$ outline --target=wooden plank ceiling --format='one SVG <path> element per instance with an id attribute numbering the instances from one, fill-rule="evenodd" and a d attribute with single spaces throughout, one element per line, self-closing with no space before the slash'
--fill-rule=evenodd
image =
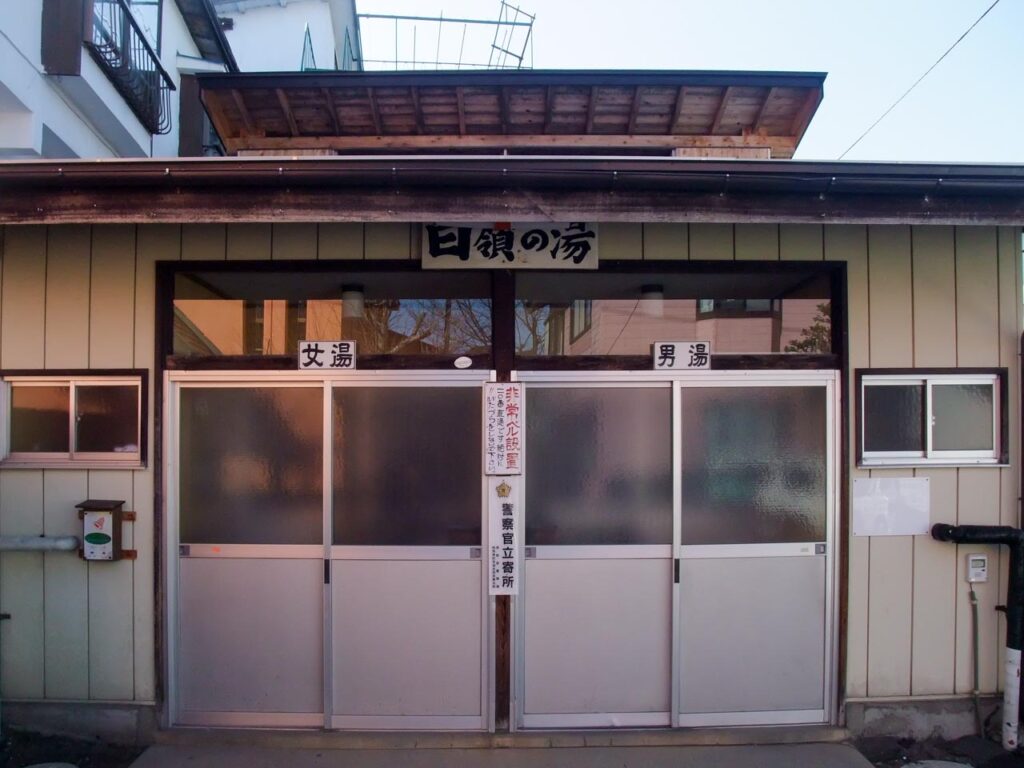
<path id="1" fill-rule="evenodd" d="M 203 102 L 228 152 L 317 150 L 328 152 L 549 151 L 638 152 L 670 154 L 674 150 L 765 150 L 756 156 L 791 157 L 822 97 L 822 76 L 805 84 L 797 78 L 780 76 L 776 85 L 768 75 L 752 79 L 739 73 L 732 85 L 726 73 L 717 73 L 719 82 L 708 85 L 707 78 L 687 78 L 687 72 L 651 78 L 619 71 L 614 78 L 557 77 L 558 73 L 524 72 L 515 78 L 491 83 L 477 76 L 438 78 L 435 85 L 425 73 L 409 73 L 408 84 L 392 72 L 377 85 L 372 73 L 310 74 L 307 85 L 302 75 L 221 76 L 199 80 Z"/>

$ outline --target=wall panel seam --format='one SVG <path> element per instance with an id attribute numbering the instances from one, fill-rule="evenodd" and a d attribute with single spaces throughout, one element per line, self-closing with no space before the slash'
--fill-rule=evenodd
<path id="1" fill-rule="evenodd" d="M 47 366 L 47 338 L 46 327 L 48 292 L 49 254 L 51 227 L 47 226 L 45 230 L 44 242 L 43 273 L 43 321 L 42 366 L 44 370 Z"/>

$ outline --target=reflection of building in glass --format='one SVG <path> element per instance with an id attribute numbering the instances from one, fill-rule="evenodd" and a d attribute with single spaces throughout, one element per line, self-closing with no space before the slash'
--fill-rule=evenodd
<path id="1" fill-rule="evenodd" d="M 649 354 L 651 342 L 659 340 L 709 340 L 716 353 L 743 353 L 830 352 L 830 318 L 817 310 L 823 299 L 746 300 L 742 299 L 595 299 L 574 301 L 568 306 L 520 302 L 517 308 L 517 351 L 521 354 L 552 355 L 628 355 Z M 821 348 L 793 348 L 808 337 L 823 339 Z"/>
<path id="2" fill-rule="evenodd" d="M 246 355 L 295 354 L 300 340 L 322 341 L 349 339 L 357 341 L 361 354 L 468 354 L 489 352 L 491 343 L 490 301 L 485 299 L 395 299 L 366 301 L 362 316 L 346 316 L 341 298 L 309 301 L 218 299 L 175 299 L 175 353 L 185 355 Z"/>

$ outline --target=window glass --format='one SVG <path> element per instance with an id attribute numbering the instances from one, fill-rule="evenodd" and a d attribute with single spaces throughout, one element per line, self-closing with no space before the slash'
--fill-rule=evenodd
<path id="1" fill-rule="evenodd" d="M 671 389 L 666 388 L 550 388 L 529 386 L 526 390 L 526 544 L 531 545 L 668 544 L 672 541 Z"/>
<path id="2" fill-rule="evenodd" d="M 648 355 L 653 341 L 675 339 L 705 339 L 711 341 L 713 352 L 762 354 L 781 353 L 823 354 L 832 352 L 830 284 L 827 276 L 812 271 L 777 274 L 597 273 L 517 274 L 515 314 L 516 351 L 519 356 Z"/>
<path id="3" fill-rule="evenodd" d="M 139 453 L 139 433 L 138 408 L 139 388 L 131 385 L 119 386 L 96 386 L 83 384 L 76 387 L 76 451 L 89 452 Z"/>
<path id="4" fill-rule="evenodd" d="M 15 453 L 68 453 L 70 449 L 69 430 L 70 385 L 24 386 L 13 385 L 11 389 L 11 399 L 10 452 Z"/>
<path id="5" fill-rule="evenodd" d="M 482 490 L 481 486 L 482 432 L 481 392 L 479 387 L 336 387 L 333 393 L 333 543 L 339 545 L 481 545 Z"/>
<path id="6" fill-rule="evenodd" d="M 174 317 L 174 354 L 188 356 L 268 355 L 296 354 L 299 340 L 356 340 L 358 354 L 449 355 L 489 354 L 491 350 L 490 277 L 485 274 L 428 274 L 408 272 L 375 273 L 311 272 L 201 272 L 175 275 Z"/>
<path id="7" fill-rule="evenodd" d="M 1005 373 L 950 369 L 917 369 L 911 374 L 881 370 L 865 371 L 860 379 L 862 398 L 859 426 L 863 438 L 862 453 L 857 460 L 863 465 L 990 464 L 1004 461 L 1008 426 L 1005 413 L 1001 413 L 999 405 Z"/>
<path id="8" fill-rule="evenodd" d="M 824 387 L 694 387 L 681 390 L 681 474 L 682 496 L 681 539 L 683 544 L 733 544 L 825 541 L 826 522 L 826 391 Z"/>
<path id="9" fill-rule="evenodd" d="M 936 384 L 931 388 L 933 421 L 932 448 L 937 451 L 991 451 L 994 447 L 993 418 L 993 386 L 989 384 Z"/>
<path id="10" fill-rule="evenodd" d="M 925 388 L 923 382 L 894 385 L 865 385 L 863 395 L 864 422 L 863 441 L 863 450 L 867 452 L 889 451 L 894 452 L 923 452 L 925 447 L 923 423 Z"/>
<path id="11" fill-rule="evenodd" d="M 323 449 L 323 389 L 302 387 L 201 388 L 184 387 L 180 396 L 180 513 L 181 541 L 187 543 L 260 544 L 320 544 L 323 539 L 322 459 Z"/>

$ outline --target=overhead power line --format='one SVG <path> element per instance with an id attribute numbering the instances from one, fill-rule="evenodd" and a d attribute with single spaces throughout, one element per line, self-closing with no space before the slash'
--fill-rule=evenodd
<path id="1" fill-rule="evenodd" d="M 862 140 L 931 73 L 967 36 L 993 9 L 1001 0 L 995 0 L 963 33 L 916 81 L 841 154 L 838 159 L 842 159 Z"/>

